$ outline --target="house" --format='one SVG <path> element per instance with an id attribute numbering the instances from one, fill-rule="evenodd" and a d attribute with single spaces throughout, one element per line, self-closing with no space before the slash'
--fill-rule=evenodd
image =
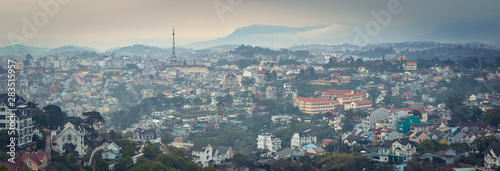
<path id="1" fill-rule="evenodd" d="M 24 153 L 21 157 L 22 161 L 27 164 L 25 165 L 28 167 L 32 170 L 38 170 L 45 171 L 50 164 L 50 156 L 49 156 L 45 153 L 42 151 L 38 151 L 38 152 L 30 154 L 31 153 Z"/>
<path id="2" fill-rule="evenodd" d="M 12 162 L 6 162 L 2 164 L 5 165 L 9 170 L 10 171 L 21 171 L 22 168 L 28 165 L 25 163 L 24 162 L 21 158 L 17 158 Z"/>
<path id="3" fill-rule="evenodd" d="M 280 138 L 268 133 L 263 133 L 259 135 L 258 134 L 257 143 L 257 148 L 269 150 L 269 151 L 274 152 L 278 151 L 281 147 L 281 140 Z"/>
<path id="4" fill-rule="evenodd" d="M 284 160 L 288 159 L 297 160 L 306 153 L 298 149 L 294 149 L 286 148 L 276 153 L 274 158 L 278 160 Z"/>
<path id="5" fill-rule="evenodd" d="M 120 147 L 116 144 L 113 142 L 112 141 L 101 153 L 101 158 L 106 160 L 110 163 L 114 163 L 115 162 L 119 159 L 121 158 L 121 152 L 120 154 L 121 147 Z"/>
<path id="6" fill-rule="evenodd" d="M 9 129 L 16 130 L 16 135 L 18 135 L 17 139 L 16 146 L 21 149 L 35 143 L 32 141 L 33 131 L 33 126 L 32 117 L 33 115 L 30 108 L 26 105 L 27 101 L 23 98 L 16 95 L 14 98 L 15 99 L 14 103 L 10 103 L 13 101 L 8 98 L 13 98 L 3 93 L 0 97 L 0 130 Z"/>
<path id="7" fill-rule="evenodd" d="M 322 147 L 325 148 L 326 148 L 327 145 L 331 143 L 337 143 L 337 140 L 329 139 L 324 139 L 322 142 Z"/>
<path id="8" fill-rule="evenodd" d="M 85 130 L 79 126 L 75 127 L 74 125 L 69 122 L 65 124 L 63 128 L 58 128 L 60 129 L 56 131 L 52 131 L 51 135 L 52 139 L 52 142 L 56 142 L 56 143 L 52 145 L 55 146 L 55 150 L 60 153 L 64 153 L 65 151 L 64 146 L 69 143 L 75 145 L 75 151 L 79 153 L 79 157 L 83 157 L 85 154 L 85 149 L 84 140 Z"/>
<path id="9" fill-rule="evenodd" d="M 209 166 L 213 164 L 213 148 L 209 143 L 203 142 L 195 142 L 192 148 L 191 149 L 192 155 L 194 156 L 193 159 L 195 163 L 203 167 Z"/>
<path id="10" fill-rule="evenodd" d="M 347 144 L 349 146 L 353 146 L 354 144 L 358 144 L 362 142 L 364 139 L 365 141 L 365 138 L 360 136 L 352 135 L 352 134 L 348 136 L 343 140 L 344 144 Z"/>
<path id="11" fill-rule="evenodd" d="M 409 140 L 408 138 L 398 138 L 400 139 L 395 139 L 392 144 L 392 153 L 390 157 L 389 155 L 389 160 L 391 160 L 397 162 L 406 162 L 412 159 L 414 155 L 417 155 L 416 151 L 417 143 Z"/>
<path id="12" fill-rule="evenodd" d="M 484 156 L 484 167 L 487 169 L 494 169 L 500 166 L 500 156 L 499 158 L 500 152 L 500 147 L 495 145 L 490 145 L 482 152 Z"/>
<path id="13" fill-rule="evenodd" d="M 346 95 L 341 95 L 337 97 L 338 103 L 339 105 L 343 105 L 348 104 L 351 102 L 366 100 L 367 99 L 367 95 L 368 94 L 360 92 L 362 93 L 358 93 Z"/>
<path id="14" fill-rule="evenodd" d="M 422 142 L 423 140 L 430 139 L 427 133 L 423 131 L 416 131 L 418 132 L 414 132 L 410 135 L 409 136 L 410 141 L 414 141 L 418 143 Z"/>
<path id="15" fill-rule="evenodd" d="M 450 147 L 445 150 L 444 149 L 443 155 L 438 155 L 447 162 L 445 163 L 447 164 L 449 164 L 453 163 L 458 162 L 461 157 L 466 157 L 468 156 L 466 152 L 466 150 L 459 146 L 454 146 Z"/>
<path id="16" fill-rule="evenodd" d="M 417 64 L 414 62 L 407 62 L 403 63 L 403 70 L 406 71 L 416 71 L 417 69 Z"/>
<path id="17" fill-rule="evenodd" d="M 314 148 L 318 147 L 318 146 L 312 143 L 310 143 L 308 144 L 303 146 L 302 149 L 304 151 L 306 151 L 312 148 Z"/>
<path id="18" fill-rule="evenodd" d="M 216 149 L 213 148 L 209 143 L 203 142 L 195 142 L 193 146 L 191 148 L 191 152 L 193 156 L 193 161 L 197 164 L 203 167 L 220 164 L 233 157 L 232 147 L 220 147 Z"/>
<path id="19" fill-rule="evenodd" d="M 398 131 L 403 133 L 404 134 L 408 133 L 409 132 L 412 125 L 415 124 L 421 123 L 420 118 L 418 118 L 412 115 L 408 115 L 406 116 L 401 118 L 398 125 L 399 125 L 399 127 Z"/>
<path id="20" fill-rule="evenodd" d="M 311 155 L 316 156 L 326 154 L 325 148 L 324 150 L 322 147 L 313 147 L 315 148 L 311 148 L 306 151 L 306 153 Z"/>
<path id="21" fill-rule="evenodd" d="M 372 106 L 372 102 L 368 100 L 364 100 L 360 101 L 357 101 L 346 104 L 344 104 L 344 110 L 357 109 L 371 108 Z"/>
<path id="22" fill-rule="evenodd" d="M 312 130 L 307 130 L 301 133 L 294 133 L 294 134 L 291 139 L 291 148 L 296 149 L 300 149 L 305 144 L 312 143 L 316 143 L 317 139 L 317 137 L 310 131 Z"/>

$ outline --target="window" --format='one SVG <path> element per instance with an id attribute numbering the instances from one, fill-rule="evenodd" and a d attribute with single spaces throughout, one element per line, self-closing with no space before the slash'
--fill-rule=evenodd
<path id="1" fill-rule="evenodd" d="M 28 161 L 27 163 L 28 167 L 32 168 L 30 167 L 32 167 L 31 162 L 32 161 Z"/>
<path id="2" fill-rule="evenodd" d="M 6 124 L 4 123 L 0 123 L 0 128 L 6 128 Z"/>
<path id="3" fill-rule="evenodd" d="M 43 165 L 46 165 L 47 163 L 47 159 L 45 157 L 43 160 Z"/>
<path id="4" fill-rule="evenodd" d="M 6 117 L 6 115 L 0 115 L 0 119 L 3 119 L 3 121 Z M 3 107 L 2 109 L 4 109 Z"/>

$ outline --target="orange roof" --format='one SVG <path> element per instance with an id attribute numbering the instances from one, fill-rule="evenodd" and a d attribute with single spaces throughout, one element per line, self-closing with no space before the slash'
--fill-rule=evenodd
<path id="1" fill-rule="evenodd" d="M 415 65 L 417 63 L 413 62 L 405 62 L 405 64 L 411 65 Z"/>
<path id="2" fill-rule="evenodd" d="M 353 93 L 353 90 L 343 90 L 333 89 L 330 89 L 326 90 L 322 92 L 324 96 L 325 95 L 341 95 Z"/>
<path id="3" fill-rule="evenodd" d="M 358 105 L 367 104 L 371 104 L 372 102 L 368 100 L 364 100 L 362 101 L 357 101 L 353 103 L 356 103 Z"/>
<path id="4" fill-rule="evenodd" d="M 358 93 L 347 95 L 341 95 L 337 97 L 339 98 L 344 98 L 353 97 L 360 96 L 364 96 L 367 94 L 360 92 L 362 93 Z"/>
<path id="5" fill-rule="evenodd" d="M 328 98 L 322 98 L 306 97 L 300 97 L 296 99 L 296 100 L 308 102 L 332 102 L 337 100 L 333 100 Z"/>

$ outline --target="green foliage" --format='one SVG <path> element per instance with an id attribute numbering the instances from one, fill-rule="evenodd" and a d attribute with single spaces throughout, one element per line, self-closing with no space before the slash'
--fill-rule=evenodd
<path id="1" fill-rule="evenodd" d="M 126 171 L 130 170 L 133 166 L 133 161 L 131 157 L 129 156 L 127 156 L 119 160 L 118 161 L 116 167 L 115 166 L 116 171 Z"/>
<path id="2" fill-rule="evenodd" d="M 103 159 L 98 159 L 96 163 L 96 170 L 103 171 L 109 171 L 109 165 L 108 161 L 107 161 Z"/>
<path id="3" fill-rule="evenodd" d="M 73 124 L 74 125 L 81 125 L 79 124 L 83 123 L 83 119 L 79 118 L 81 117 L 71 116 L 73 117 L 67 117 L 64 122 L 66 123 L 69 122 Z"/>
<path id="4" fill-rule="evenodd" d="M 169 144 L 169 143 L 173 142 L 174 138 L 169 132 L 165 131 L 164 130 L 161 134 L 161 143 L 165 144 Z"/>
<path id="5" fill-rule="evenodd" d="M 498 127 L 500 123 L 500 107 L 495 107 L 497 108 L 488 109 L 485 113 L 482 119 L 482 120 L 486 122 L 492 126 L 494 127 Z"/>
<path id="6" fill-rule="evenodd" d="M 161 149 L 155 144 L 149 141 L 146 141 L 146 143 L 144 149 L 144 157 L 145 157 L 151 160 L 154 160 L 158 154 L 162 153 Z"/>
<path id="7" fill-rule="evenodd" d="M 323 169 L 328 170 L 346 170 L 344 171 L 351 170 L 370 170 L 372 161 L 369 159 L 365 157 L 359 155 L 340 153 L 335 153 L 337 152 L 328 154 L 324 155 L 321 155 L 316 157 L 314 163 L 315 166 L 321 168 L 324 166 Z"/>
<path id="8" fill-rule="evenodd" d="M 242 169 L 246 168 L 250 168 L 251 171 L 254 167 L 255 168 L 254 162 L 256 161 L 254 157 L 252 156 L 242 154 L 238 153 L 234 155 L 233 160 L 234 165 L 235 163 L 236 168 Z"/>
<path id="9" fill-rule="evenodd" d="M 131 157 L 135 155 L 135 153 L 138 149 L 137 143 L 134 142 L 127 139 L 123 139 L 115 142 L 118 146 L 122 147 L 121 152 L 122 150 L 122 154 L 126 157 Z"/>
<path id="10" fill-rule="evenodd" d="M 419 143 L 417 148 L 417 152 L 421 154 L 426 153 L 433 153 L 439 150 L 443 150 L 447 148 L 447 146 L 446 144 L 442 144 L 437 141 L 438 140 L 430 139 L 426 139 Z"/>
<path id="11" fill-rule="evenodd" d="M 155 160 L 157 162 L 163 163 L 162 164 L 169 168 L 172 168 L 180 170 L 201 170 L 195 163 L 180 156 L 179 156 L 172 154 L 158 154 Z"/>
<path id="12" fill-rule="evenodd" d="M 0 171 L 9 171 L 9 169 L 4 165 L 0 165 Z"/>
<path id="13" fill-rule="evenodd" d="M 67 154 L 60 156 L 56 154 L 53 154 L 51 158 L 51 165 L 54 170 L 77 170 L 77 158 L 72 154 Z"/>
<path id="14" fill-rule="evenodd" d="M 473 154 L 467 157 L 461 157 L 459 160 L 460 162 L 472 165 L 479 166 L 483 166 L 484 164 L 484 155 L 481 153 L 473 153 Z"/>
<path id="15" fill-rule="evenodd" d="M 217 105 L 218 110 L 223 110 L 228 108 L 231 107 L 231 106 L 233 102 L 233 97 L 229 94 L 225 94 L 227 95 L 217 97 L 217 102 L 216 107 Z"/>
<path id="16" fill-rule="evenodd" d="M 60 107 L 55 105 L 48 105 L 43 108 L 43 109 L 45 113 L 47 113 L 51 122 L 50 128 L 52 129 L 56 129 L 60 126 L 64 125 L 65 124 L 64 122 L 67 115 L 66 113 L 62 111 Z"/>
<path id="17" fill-rule="evenodd" d="M 373 87 L 372 87 L 368 89 L 368 94 L 370 98 L 371 101 L 374 102 L 375 102 L 375 101 L 381 93 L 378 89 L 379 88 Z"/>

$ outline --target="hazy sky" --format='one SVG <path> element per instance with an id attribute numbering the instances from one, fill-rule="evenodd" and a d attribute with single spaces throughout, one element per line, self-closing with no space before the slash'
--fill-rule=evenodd
<path id="1" fill-rule="evenodd" d="M 171 39 L 171 29 L 175 27 L 178 44 L 186 44 L 196 41 L 207 40 L 229 35 L 237 28 L 255 24 L 291 26 L 296 27 L 318 25 L 330 25 L 330 27 L 301 36 L 312 36 L 312 39 L 326 37 L 326 35 L 352 35 L 354 25 L 362 29 L 367 22 L 376 21 L 369 12 L 373 11 L 387 10 L 390 0 L 314 0 L 308 1 L 298 0 L 128 0 L 64 0 L 64 4 L 58 4 L 59 8 L 53 16 L 47 15 L 47 22 L 35 27 L 39 30 L 28 39 L 52 39 L 62 42 L 78 42 L 91 44 L 98 42 L 114 42 L 118 45 L 122 42 L 130 42 L 143 39 Z M 399 14 L 391 14 L 391 20 L 388 25 L 379 31 L 382 41 L 402 41 L 397 38 L 391 40 L 391 36 L 412 34 L 415 38 L 422 34 L 431 34 L 435 31 L 455 24 L 455 27 L 464 27 L 474 23 L 479 27 L 497 27 L 500 20 L 500 0 L 393 0 L 400 3 L 402 10 Z M 38 16 L 39 21 L 44 21 L 44 8 L 38 3 L 51 2 L 59 2 L 55 0 L 0 0 L 0 39 L 5 39 L 0 43 L 0 47 L 10 45 L 5 43 L 9 33 L 23 36 L 24 18 L 33 23 L 33 16 Z M 222 14 L 213 4 L 221 8 L 227 9 Z M 329 36 L 334 39 L 339 36 Z M 350 38 L 344 41 L 350 43 Z"/>

